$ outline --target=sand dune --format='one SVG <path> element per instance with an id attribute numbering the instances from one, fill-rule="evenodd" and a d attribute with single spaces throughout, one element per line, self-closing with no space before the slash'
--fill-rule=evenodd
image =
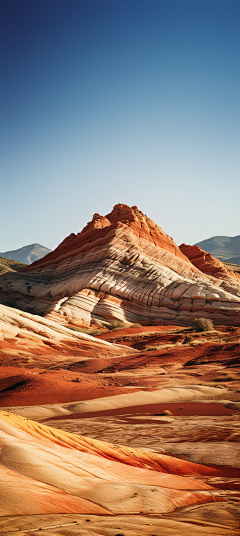
<path id="1" fill-rule="evenodd" d="M 225 391 L 223 389 L 206 386 L 187 385 L 184 387 L 165 388 L 152 391 L 143 391 L 139 390 L 136 392 L 123 394 L 112 396 L 105 396 L 105 397 L 71 403 L 42 405 L 36 406 L 12 406 L 12 409 L 16 414 L 26 417 L 41 420 L 59 416 L 69 415 L 79 413 L 97 413 L 103 411 L 107 411 L 135 406 L 147 405 L 152 404 L 191 401 L 202 399 L 203 400 L 213 397 L 217 398 L 223 396 Z M 11 408 L 4 408 L 10 410 Z"/>
<path id="2" fill-rule="evenodd" d="M 193 478 L 179 476 L 173 473 L 181 472 L 201 474 L 206 468 L 160 455 L 153 455 L 124 448 L 117 449 L 106 443 L 83 438 L 51 429 L 45 426 L 5 412 L 1 412 L 0 423 L 0 436 L 2 448 L 1 461 L 3 473 L 2 504 L 4 515 L 51 513 L 61 512 L 66 513 L 71 512 L 103 513 L 104 509 L 112 513 L 165 513 L 170 512 L 181 506 L 197 504 L 214 501 L 214 492 L 210 486 Z M 14 486 L 13 496 L 9 497 L 9 489 Z M 30 495 L 34 497 L 30 505 L 27 499 Z"/>

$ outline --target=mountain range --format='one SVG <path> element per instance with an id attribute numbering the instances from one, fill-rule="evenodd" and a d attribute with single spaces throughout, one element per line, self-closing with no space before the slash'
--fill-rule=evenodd
<path id="1" fill-rule="evenodd" d="M 10 259 L 26 264 L 30 264 L 40 259 L 50 252 L 51 250 L 39 244 L 35 243 L 35 244 L 28 245 L 23 247 L 16 250 L 9 251 L 5 252 L 0 252 L 0 257 Z"/>
<path id="2" fill-rule="evenodd" d="M 195 244 L 200 247 L 204 250 L 209 253 L 213 256 L 216 257 L 225 263 L 229 263 L 240 264 L 240 235 L 234 237 L 222 236 L 216 236 L 202 241 Z"/>

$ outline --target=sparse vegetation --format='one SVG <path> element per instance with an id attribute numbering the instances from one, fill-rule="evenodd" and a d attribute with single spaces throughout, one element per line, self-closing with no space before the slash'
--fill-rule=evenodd
<path id="1" fill-rule="evenodd" d="M 0 257 L 0 274 L 2 274 L 6 272 L 11 272 L 18 271 L 28 266 L 29 265 L 24 264 L 14 260 Z"/>
<path id="2" fill-rule="evenodd" d="M 191 344 L 194 340 L 192 336 L 188 335 L 187 334 L 184 340 L 183 339 L 183 344 Z"/>
<path id="3" fill-rule="evenodd" d="M 124 322 L 124 321 L 119 320 L 115 319 L 116 320 L 112 320 L 110 324 L 106 327 L 110 330 L 126 329 L 127 328 L 132 327 L 132 324 Z"/>
<path id="4" fill-rule="evenodd" d="M 211 320 L 207 318 L 197 318 L 193 320 L 191 325 L 192 329 L 193 330 L 197 332 L 212 331 L 215 329 Z"/>
<path id="5" fill-rule="evenodd" d="M 68 325 L 64 327 L 66 327 L 71 330 L 87 334 L 93 336 L 101 335 L 101 334 L 106 332 L 106 330 L 104 329 L 100 330 L 99 328 L 98 330 L 89 328 L 83 328 L 75 326 Z"/>
<path id="6" fill-rule="evenodd" d="M 135 323 L 131 324 L 131 323 L 124 322 L 120 320 L 114 319 L 116 320 L 112 320 L 110 324 L 99 329 L 85 328 L 80 327 L 71 325 L 67 325 L 66 327 L 74 331 L 78 331 L 79 332 L 88 334 L 92 336 L 97 336 L 107 332 L 107 330 L 113 331 L 115 330 L 126 329 L 132 327 L 141 327 L 141 324 Z"/>
<path id="7" fill-rule="evenodd" d="M 157 350 L 162 349 L 164 345 L 162 344 L 163 345 L 159 344 L 157 344 L 154 346 L 155 345 L 147 346 L 143 349 L 148 352 L 149 351 L 153 351 Z"/>

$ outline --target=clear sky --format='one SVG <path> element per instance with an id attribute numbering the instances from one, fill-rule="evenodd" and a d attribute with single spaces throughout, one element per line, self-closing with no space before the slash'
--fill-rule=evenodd
<path id="1" fill-rule="evenodd" d="M 1 43 L 0 86 L 0 142 L 1 160 L 0 251 L 8 251 L 36 242 L 52 249 L 71 232 L 79 232 L 96 211 L 106 215 L 116 203 L 135 204 L 179 244 L 185 242 L 190 244 L 218 235 L 240 235 L 240 4 L 239 0 L 0 0 L 0 39 Z"/>

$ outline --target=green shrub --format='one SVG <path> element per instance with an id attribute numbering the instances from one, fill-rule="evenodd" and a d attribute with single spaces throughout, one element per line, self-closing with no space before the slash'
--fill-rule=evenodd
<path id="1" fill-rule="evenodd" d="M 214 328 L 213 324 L 211 320 L 206 318 L 197 318 L 193 320 L 191 325 L 193 330 L 197 332 L 212 331 Z"/>

